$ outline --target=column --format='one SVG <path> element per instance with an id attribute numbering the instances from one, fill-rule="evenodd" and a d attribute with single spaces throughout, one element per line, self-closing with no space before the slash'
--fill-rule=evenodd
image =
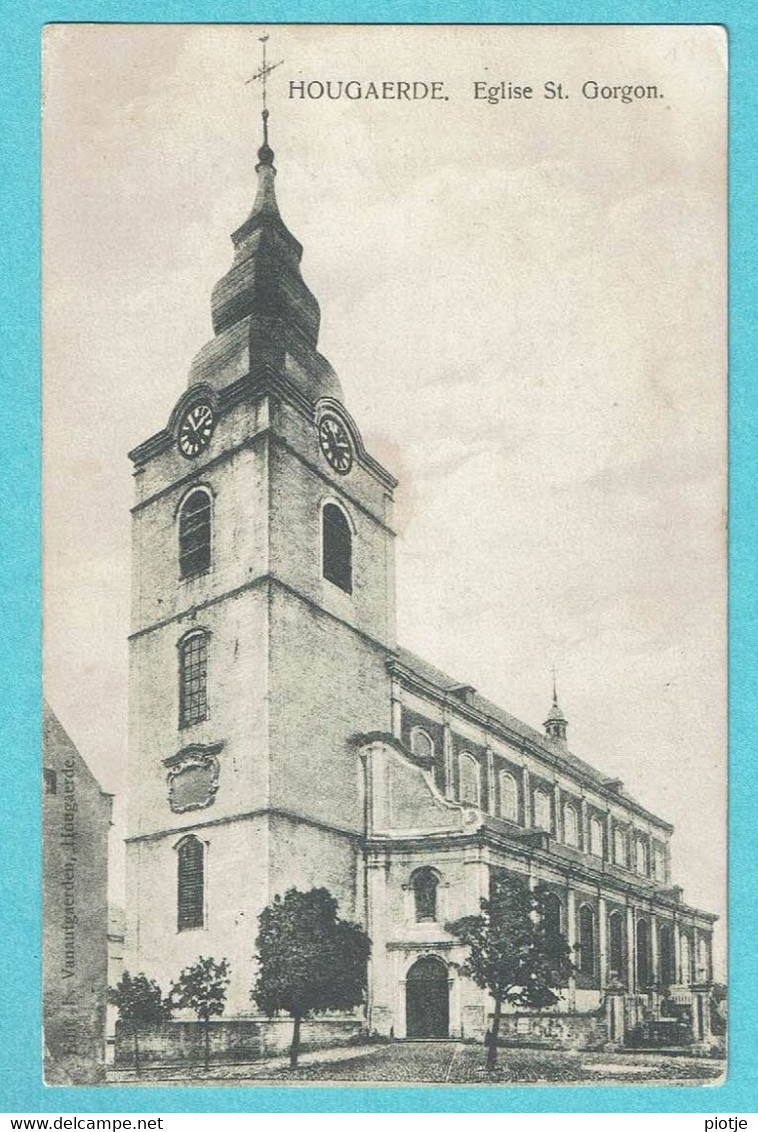
<path id="1" fill-rule="evenodd" d="M 486 773 L 487 795 L 487 809 L 490 814 L 498 814 L 495 787 L 494 751 L 488 746 L 486 749 Z"/>
<path id="2" fill-rule="evenodd" d="M 577 942 L 576 933 L 576 895 L 573 889 L 567 886 L 566 894 L 567 906 L 567 941 L 572 962 L 576 962 L 577 954 L 575 947 Z M 569 1011 L 576 1011 L 576 980 L 573 974 L 569 979 L 568 989 L 569 1005 Z"/>
<path id="3" fill-rule="evenodd" d="M 631 905 L 627 905 L 626 916 L 627 972 L 627 987 L 630 992 L 634 992 L 636 985 L 635 954 L 635 920 L 634 911 Z"/>
<path id="4" fill-rule="evenodd" d="M 554 826 L 553 835 L 557 841 L 563 841 L 563 828 L 561 804 L 561 792 L 559 784 L 556 782 L 554 785 Z"/>
<path id="5" fill-rule="evenodd" d="M 530 777 L 528 766 L 522 767 L 522 783 L 524 824 L 525 828 L 530 828 L 532 825 L 532 813 L 531 800 Z"/>
<path id="6" fill-rule="evenodd" d="M 599 896 L 598 901 L 598 938 L 599 960 L 599 971 L 601 991 L 605 989 L 608 981 L 608 947 L 606 902 L 604 897 Z"/>
<path id="7" fill-rule="evenodd" d="M 447 709 L 444 709 L 443 722 L 443 746 L 445 781 L 445 795 L 451 799 L 454 795 L 453 761 L 452 736 L 450 725 L 447 718 Z"/>
<path id="8" fill-rule="evenodd" d="M 650 920 L 650 934 L 651 958 L 652 980 L 656 987 L 660 986 L 661 980 L 658 924 L 656 916 L 651 911 Z"/>

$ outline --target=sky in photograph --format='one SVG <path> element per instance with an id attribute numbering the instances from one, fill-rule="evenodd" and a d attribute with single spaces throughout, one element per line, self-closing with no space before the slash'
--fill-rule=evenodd
<path id="1" fill-rule="evenodd" d="M 289 229 L 304 244 L 303 276 L 322 306 L 321 349 L 335 368 L 368 450 L 397 476 L 397 615 L 399 641 L 537 728 L 546 716 L 554 663 L 572 749 L 674 825 L 673 868 L 689 902 L 725 914 L 725 42 L 719 29 L 676 27 L 301 27 L 270 28 L 270 59 L 284 59 L 271 78 L 269 98 L 280 210 Z M 253 205 L 260 91 L 244 81 L 260 66 L 259 27 L 57 26 L 46 29 L 43 125 L 44 335 L 45 677 L 48 700 L 106 790 L 116 793 L 115 842 L 122 835 L 125 776 L 131 467 L 125 453 L 165 425 L 197 351 L 211 337 L 210 291 L 232 262 L 229 237 Z M 291 82 L 442 81 L 447 100 L 290 99 Z M 654 100 L 585 99 L 581 86 L 654 85 Z M 509 82 L 534 88 L 532 100 L 476 100 L 474 83 Z M 564 99 L 543 99 L 544 82 L 563 83 Z M 114 892 L 120 893 L 116 846 Z"/>

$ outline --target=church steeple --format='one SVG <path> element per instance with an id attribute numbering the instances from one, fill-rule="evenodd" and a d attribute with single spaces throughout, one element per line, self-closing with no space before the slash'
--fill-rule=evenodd
<path id="1" fill-rule="evenodd" d="M 303 247 L 287 228 L 280 214 L 275 189 L 274 153 L 269 141 L 269 112 L 264 103 L 262 115 L 263 135 L 256 166 L 257 189 L 253 207 L 246 220 L 233 232 L 234 258 L 231 268 L 213 288 L 211 302 L 214 337 L 197 356 L 190 372 L 189 385 L 202 380 L 219 389 L 263 368 L 285 375 L 312 404 L 325 397 L 343 400 L 339 380 L 328 362 L 317 350 L 320 321 L 320 306 L 302 278 L 300 267 Z"/>
<path id="2" fill-rule="evenodd" d="M 567 744 L 567 722 L 558 703 L 555 672 L 553 671 L 553 695 L 551 707 L 544 725 L 546 737 L 565 748 Z"/>

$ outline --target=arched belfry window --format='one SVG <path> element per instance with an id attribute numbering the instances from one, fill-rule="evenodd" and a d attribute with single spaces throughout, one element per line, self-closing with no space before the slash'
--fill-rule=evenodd
<path id="1" fill-rule="evenodd" d="M 437 890 L 439 883 L 439 875 L 431 868 L 425 867 L 415 871 L 411 879 L 411 885 L 414 896 L 415 921 L 420 922 L 434 922 L 437 918 Z"/>
<path id="2" fill-rule="evenodd" d="M 579 968 L 582 974 L 593 976 L 595 967 L 595 919 L 593 910 L 588 904 L 583 904 L 579 911 Z"/>
<path id="3" fill-rule="evenodd" d="M 182 840 L 177 849 L 177 868 L 178 872 L 177 895 L 177 930 L 182 931 L 204 927 L 205 892 L 204 845 L 197 837 L 190 835 Z"/>
<path id="4" fill-rule="evenodd" d="M 179 563 L 180 577 L 185 578 L 206 572 L 211 566 L 211 498 L 207 489 L 197 488 L 189 493 L 182 503 L 179 513 Z"/>
<path id="5" fill-rule="evenodd" d="M 480 803 L 480 777 L 479 764 L 475 756 L 467 752 L 463 752 L 460 756 L 459 763 L 460 785 L 459 796 L 461 802 L 478 807 Z"/>
<path id="6" fill-rule="evenodd" d="M 187 727 L 206 719 L 208 714 L 207 677 L 208 645 L 208 634 L 203 630 L 196 630 L 183 637 L 179 644 L 179 727 Z"/>
<path id="7" fill-rule="evenodd" d="M 322 508 L 322 568 L 324 578 L 347 593 L 352 593 L 352 533 L 349 521 L 343 510 L 334 503 L 328 502 Z"/>

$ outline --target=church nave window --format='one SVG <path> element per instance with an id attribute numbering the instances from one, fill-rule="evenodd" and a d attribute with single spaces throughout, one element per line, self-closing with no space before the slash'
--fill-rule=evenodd
<path id="1" fill-rule="evenodd" d="M 463 803 L 478 807 L 480 803 L 480 777 L 479 764 L 474 755 L 464 751 L 459 757 L 459 772 L 460 778 L 459 799 Z"/>
<path id="2" fill-rule="evenodd" d="M 507 771 L 501 771 L 499 777 L 499 812 L 501 817 L 514 822 L 518 822 L 518 787 L 514 776 Z"/>
<path id="3" fill-rule="evenodd" d="M 590 820 L 590 853 L 595 856 L 603 858 L 603 824 L 599 818 L 593 817 Z"/>
<path id="4" fill-rule="evenodd" d="M 204 720 L 208 717 L 207 680 L 207 668 L 208 634 L 202 630 L 197 630 L 184 637 L 179 644 L 179 726 L 183 728 Z"/>
<path id="5" fill-rule="evenodd" d="M 437 890 L 439 883 L 439 876 L 431 867 L 425 867 L 416 871 L 411 878 L 411 885 L 414 897 L 415 922 L 434 922 L 437 918 Z"/>
<path id="6" fill-rule="evenodd" d="M 197 837 L 190 835 L 179 844 L 177 852 L 177 930 L 181 932 L 204 927 L 205 919 L 204 845 Z"/>
<path id="7" fill-rule="evenodd" d="M 211 499 L 207 490 L 198 488 L 190 493 L 183 502 L 179 514 L 179 565 L 181 578 L 186 578 L 209 571 L 211 561 Z"/>
<path id="8" fill-rule="evenodd" d="M 548 794 L 542 790 L 537 790 L 534 794 L 534 802 L 533 823 L 535 827 L 551 832 L 551 803 Z"/>
<path id="9" fill-rule="evenodd" d="M 577 812 L 574 806 L 568 803 L 564 807 L 564 838 L 565 844 L 574 847 L 578 847 L 578 821 Z"/>
<path id="10" fill-rule="evenodd" d="M 334 503 L 328 501 L 322 508 L 322 569 L 324 578 L 348 594 L 352 593 L 352 533 L 349 521 L 341 507 Z"/>

